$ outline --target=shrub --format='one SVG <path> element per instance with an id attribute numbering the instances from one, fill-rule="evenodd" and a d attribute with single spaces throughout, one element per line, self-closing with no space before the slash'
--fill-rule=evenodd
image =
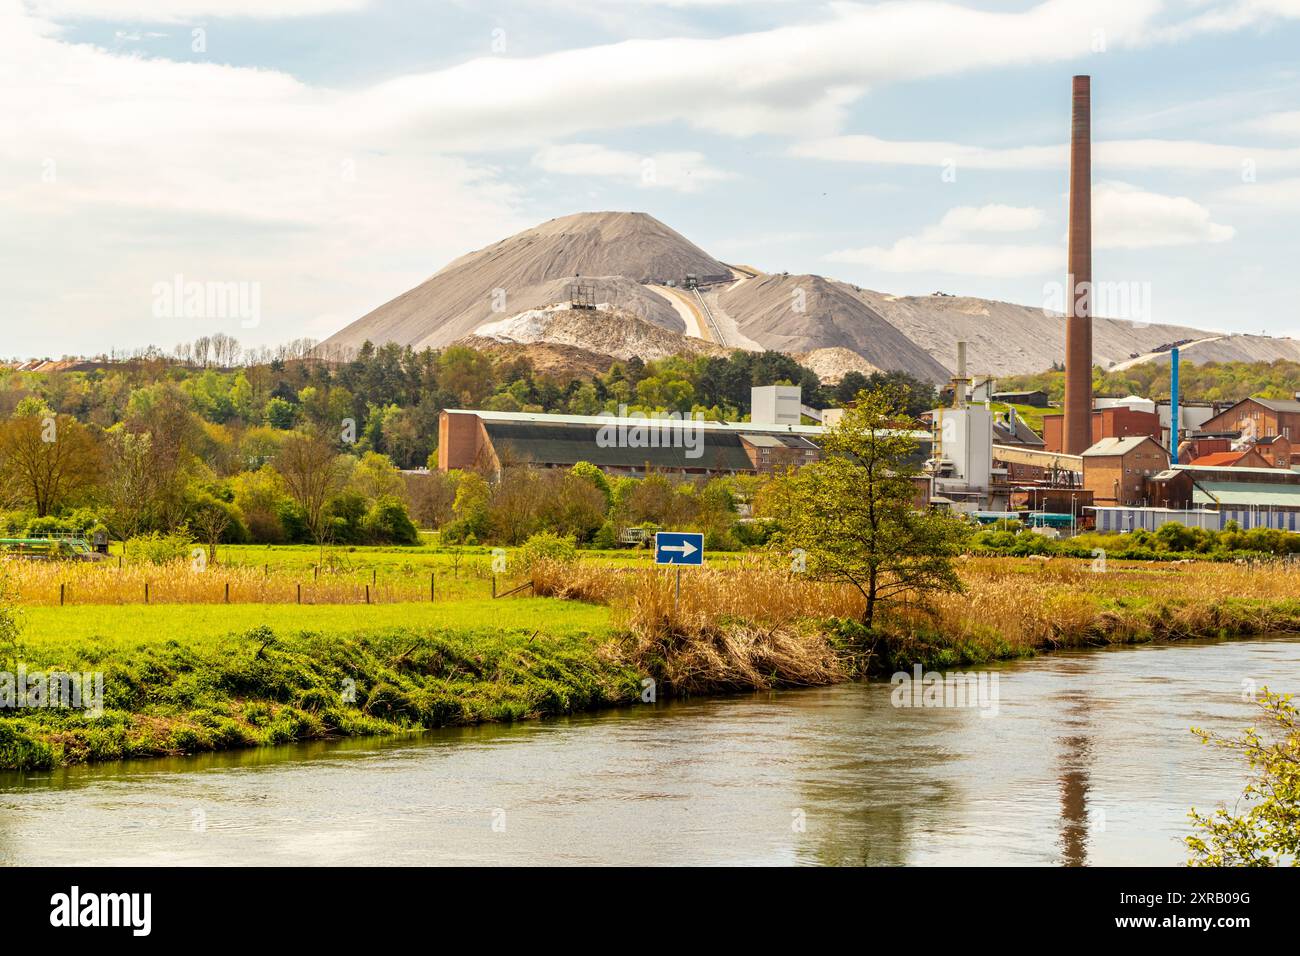
<path id="1" fill-rule="evenodd" d="M 705 551 L 734 551 L 738 549 L 738 544 L 729 532 L 713 529 L 705 532 L 704 543 Z"/>
<path id="2" fill-rule="evenodd" d="M 529 571 L 536 562 L 543 560 L 564 564 L 573 563 L 578 557 L 575 540 L 571 537 L 562 537 L 550 532 L 542 532 L 531 536 L 512 554 L 513 571 L 520 573 Z"/>
<path id="3" fill-rule="evenodd" d="M 54 762 L 52 749 L 48 744 L 32 739 L 8 720 L 0 720 L 0 766 L 11 769 L 25 770 L 46 769 L 52 766 Z"/>
<path id="4" fill-rule="evenodd" d="M 366 515 L 364 527 L 368 539 L 374 543 L 388 543 L 404 545 L 418 544 L 419 534 L 403 502 L 392 495 L 384 495 L 377 499 Z"/>
<path id="5" fill-rule="evenodd" d="M 23 536 L 39 537 L 51 534 L 68 534 L 88 536 L 99 530 L 106 530 L 97 514 L 88 509 L 81 508 L 60 516 L 33 517 L 26 524 L 22 531 Z"/>
<path id="6" fill-rule="evenodd" d="M 609 550 L 617 547 L 617 534 L 614 525 L 611 521 L 605 521 L 594 536 L 591 543 L 593 548 L 604 550 Z"/>
<path id="7" fill-rule="evenodd" d="M 126 542 L 125 551 L 126 558 L 134 563 L 149 563 L 159 565 L 189 557 L 194 544 L 188 535 L 179 533 L 161 534 L 157 532 L 133 537 Z"/>

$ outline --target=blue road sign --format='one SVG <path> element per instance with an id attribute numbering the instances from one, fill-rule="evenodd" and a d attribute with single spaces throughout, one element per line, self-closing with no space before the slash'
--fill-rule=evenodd
<path id="1" fill-rule="evenodd" d="M 655 564 L 670 565 L 700 566 L 703 562 L 703 533 L 659 532 L 655 536 Z"/>

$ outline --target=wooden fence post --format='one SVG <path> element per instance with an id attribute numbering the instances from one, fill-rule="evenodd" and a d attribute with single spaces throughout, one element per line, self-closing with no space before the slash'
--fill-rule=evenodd
<path id="1" fill-rule="evenodd" d="M 144 583 L 144 603 L 147 604 L 149 603 L 149 582 L 146 580 Z"/>
<path id="2" fill-rule="evenodd" d="M 60 586 L 59 599 L 60 606 L 63 606 L 65 602 L 65 584 L 61 582 Z"/>
<path id="3" fill-rule="evenodd" d="M 430 577 L 430 598 L 431 602 L 434 602 L 436 598 L 435 591 L 435 572 L 431 572 Z"/>
<path id="4" fill-rule="evenodd" d="M 230 585 L 229 581 L 225 582 L 225 586 L 224 603 L 229 604 L 230 602 Z"/>
<path id="5" fill-rule="evenodd" d="M 300 606 L 302 602 L 301 600 L 302 594 L 301 582 L 300 581 L 297 585 L 297 602 Z"/>

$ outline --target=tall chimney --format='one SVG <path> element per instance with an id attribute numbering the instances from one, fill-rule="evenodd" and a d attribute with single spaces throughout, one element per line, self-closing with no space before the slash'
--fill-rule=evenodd
<path id="1" fill-rule="evenodd" d="M 957 341 L 957 360 L 956 375 L 953 380 L 954 388 L 954 400 L 953 407 L 959 409 L 966 407 L 966 385 L 968 381 L 966 369 L 966 355 L 967 343 L 963 341 Z"/>
<path id="2" fill-rule="evenodd" d="M 1066 300 L 1064 439 L 1063 449 L 1066 454 L 1080 454 L 1091 445 L 1092 389 L 1092 347 L 1091 188 L 1090 133 L 1090 76 L 1081 75 L 1073 77 L 1070 165 L 1068 255 L 1068 286 Z"/>

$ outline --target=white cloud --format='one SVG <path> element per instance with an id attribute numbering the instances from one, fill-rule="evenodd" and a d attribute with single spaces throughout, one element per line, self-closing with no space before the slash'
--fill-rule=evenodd
<path id="1" fill-rule="evenodd" d="M 827 258 L 834 262 L 862 264 L 888 273 L 932 273 L 1006 278 L 1040 274 L 1061 269 L 1065 253 L 1059 248 L 1040 245 L 932 242 L 918 236 L 900 239 L 888 247 L 870 247 L 833 253 Z"/>
<path id="2" fill-rule="evenodd" d="M 1181 40 L 1197 34 L 1235 31 L 1248 27 L 1257 26 L 1278 19 L 1300 19 L 1300 0 L 1235 0 L 1232 2 L 1212 5 L 1202 13 L 1178 24 L 1159 31 L 1158 39 L 1167 42 Z"/>
<path id="3" fill-rule="evenodd" d="M 938 170 L 954 163 L 959 172 L 962 168 L 1007 170 L 1030 169 L 1062 169 L 1068 166 L 1068 144 L 1003 148 L 989 148 L 943 141 L 891 141 L 865 135 L 847 135 L 817 139 L 791 146 L 790 153 L 796 157 L 884 165 L 931 166 Z M 1131 140 L 1094 141 L 1092 148 L 1093 168 L 1136 169 L 1179 169 L 1195 171 L 1239 170 L 1247 163 L 1258 169 L 1300 169 L 1300 148 L 1247 147 L 1183 140 L 1137 139 Z"/>
<path id="4" fill-rule="evenodd" d="M 726 135 L 778 134 L 821 137 L 840 129 L 849 106 L 872 88 L 889 83 L 1011 65 L 1056 62 L 1089 55 L 1093 27 L 1105 22 L 1111 47 L 1140 44 L 1160 4 L 1155 0 L 1049 0 L 1021 13 L 997 13 L 924 0 L 870 5 L 838 3 L 810 22 L 723 37 L 638 39 L 527 58 L 483 57 L 444 70 L 398 78 L 359 94 L 340 105 L 378 128 L 385 125 L 413 125 L 437 133 L 444 148 L 487 149 L 535 144 L 593 129 L 612 129 L 678 121 Z"/>
<path id="5" fill-rule="evenodd" d="M 1004 277 L 1034 275 L 1059 269 L 1064 259 L 1063 248 L 1044 244 L 1013 244 L 973 241 L 979 234 L 1021 232 L 1037 229 L 1045 220 L 1042 210 L 1034 208 L 993 204 L 980 207 L 953 207 L 937 223 L 914 236 L 903 237 L 887 247 L 875 246 L 835 251 L 827 257 L 830 261 L 861 264 L 889 273 L 936 273 Z"/>
<path id="6" fill-rule="evenodd" d="M 690 151 L 657 153 L 648 155 L 616 150 L 597 144 L 575 143 L 545 147 L 533 156 L 533 164 L 550 173 L 608 178 L 645 188 L 665 188 L 683 192 L 696 192 L 710 183 L 733 178 L 731 173 L 710 166 L 702 154 Z"/>
<path id="7" fill-rule="evenodd" d="M 1094 247 L 1131 249 L 1222 242 L 1232 239 L 1235 234 L 1233 227 L 1213 222 L 1209 210 L 1189 198 L 1152 193 L 1124 183 L 1107 182 L 1094 185 L 1092 200 Z"/>
<path id="8" fill-rule="evenodd" d="M 1032 230 L 1042 225 L 1045 220 L 1043 211 L 1034 207 L 1017 207 L 999 204 L 991 204 L 979 207 L 956 207 L 948 211 L 942 218 L 937 228 L 938 233 L 948 236 L 958 236 L 976 232 L 1019 232 Z"/>
<path id="9" fill-rule="evenodd" d="M 1300 209 L 1300 178 L 1288 178 L 1267 182 L 1245 183 L 1227 190 L 1222 195 L 1224 199 L 1233 202 L 1274 210 L 1286 209 L 1291 210 Z"/>
<path id="10" fill-rule="evenodd" d="M 1269 114 L 1246 121 L 1242 125 L 1253 131 L 1275 136 L 1288 137 L 1300 137 L 1300 111 L 1288 111 Z"/>
<path id="11" fill-rule="evenodd" d="M 1091 54 L 1093 28 L 1104 25 L 1110 50 L 1143 46 L 1161 9 L 1160 0 L 1047 0 L 1027 10 L 1001 13 L 928 0 L 793 8 L 794 24 L 734 35 L 637 39 L 534 56 L 492 56 L 342 92 L 274 70 L 115 53 L 90 44 L 64 42 L 60 24 L 69 19 L 107 19 L 129 25 L 224 16 L 293 17 L 361 10 L 362 0 L 144 0 L 128 12 L 109 0 L 0 0 L 0 286 L 6 289 L 5 316 L 26 331 L 99 322 L 134 342 L 186 338 L 206 329 L 170 329 L 165 336 L 130 320 L 152 283 L 179 271 L 197 279 L 254 279 L 265 283 L 266 342 L 292 337 L 298 315 L 359 314 L 462 251 L 530 224 L 518 191 L 486 157 L 511 149 L 538 150 L 585 132 L 677 123 L 728 135 L 776 134 L 825 141 L 842 130 L 848 109 L 869 91 L 891 83 L 1074 60 Z M 653 158 L 663 185 L 676 189 L 723 175 L 695 153 L 666 147 Z M 598 147 L 585 158 L 628 182 L 624 157 Z M 1056 147 L 1033 147 L 1014 162 L 1041 165 Z M 1007 151 L 992 150 L 981 161 L 1007 162 Z M 68 351 L 88 347 L 69 331 Z"/>
<path id="12" fill-rule="evenodd" d="M 519 214 L 519 189 L 501 180 L 497 169 L 456 156 L 441 155 L 408 129 L 361 136 L 356 117 L 332 111 L 337 95 L 314 89 L 281 72 L 112 54 L 98 47 L 60 42 L 55 27 L 18 14 L 9 0 L 0 0 L 0 271 L 6 344 L 58 352 L 105 348 L 112 344 L 167 344 L 221 329 L 248 341 L 277 342 L 308 334 L 313 317 L 332 313 L 358 317 L 461 253 L 533 223 Z M 196 321 L 157 320 L 150 314 L 150 287 L 178 273 L 198 281 L 260 282 L 265 320 L 256 330 Z"/>
<path id="13" fill-rule="evenodd" d="M 118 0 L 29 0 L 27 7 L 37 16 L 51 20 L 72 20 L 85 19 L 115 22 L 186 23 L 205 18 L 222 19 L 252 18 L 261 19 L 275 19 L 355 12 L 367 6 L 369 0 L 137 0 L 125 4 Z"/>
<path id="14" fill-rule="evenodd" d="M 1063 167 L 1069 158 L 1066 145 L 1020 147 L 1005 149 L 988 148 L 943 141 L 893 141 L 867 135 L 843 135 L 798 142 L 790 147 L 789 153 L 795 157 L 883 165 L 930 166 L 939 169 L 954 163 L 957 168 L 998 169 L 1033 169 Z"/>
<path id="15" fill-rule="evenodd" d="M 988 235 L 1033 231 L 1047 222 L 1044 212 L 1037 208 L 993 204 L 980 207 L 954 207 L 938 223 L 884 247 L 876 246 L 836 251 L 828 256 L 831 261 L 855 263 L 892 273 L 940 273 L 1004 278 L 1037 275 L 1062 269 L 1066 259 L 1065 243 L 996 243 L 981 240 Z M 1225 242 L 1235 236 L 1234 228 L 1213 222 L 1207 209 L 1190 199 L 1147 192 L 1127 184 L 1108 182 L 1093 186 L 1093 244 L 1096 249 L 1117 248 L 1129 249 Z"/>

